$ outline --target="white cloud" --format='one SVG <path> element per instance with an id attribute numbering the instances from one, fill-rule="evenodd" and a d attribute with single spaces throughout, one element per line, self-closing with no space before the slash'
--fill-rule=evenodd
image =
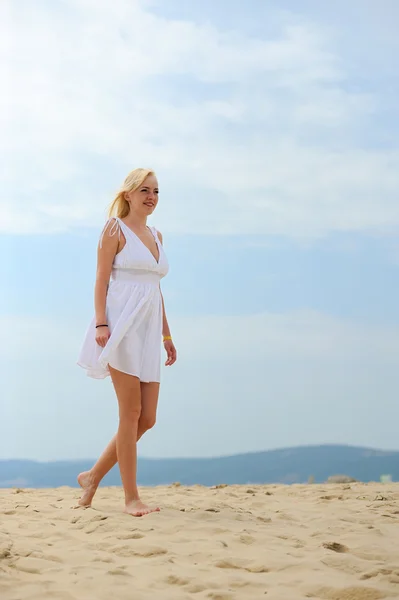
<path id="1" fill-rule="evenodd" d="M 0 7 L 0 55 L 6 92 L 0 99 L 0 158 L 3 166 L 0 228 L 16 233 L 59 231 L 78 225 L 97 225 L 102 220 L 106 204 L 128 170 L 137 165 L 152 165 L 159 171 L 164 197 L 156 216 L 164 232 L 241 233 L 273 233 L 310 238 L 334 231 L 383 231 L 399 223 L 399 149 L 366 148 L 359 133 L 372 125 L 381 103 L 376 90 L 366 92 L 348 85 L 345 61 L 333 29 L 286 13 L 278 31 L 264 39 L 253 39 L 241 31 L 223 31 L 214 26 L 163 18 L 151 13 L 151 3 L 128 0 L 103 1 L 73 0 L 62 7 L 43 2 L 18 4 L 6 0 Z"/>

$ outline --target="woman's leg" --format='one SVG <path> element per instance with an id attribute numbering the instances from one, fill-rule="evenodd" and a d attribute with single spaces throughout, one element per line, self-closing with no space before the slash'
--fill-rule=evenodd
<path id="1" fill-rule="evenodd" d="M 156 422 L 156 418 L 159 394 L 160 384 L 155 382 L 146 383 L 142 382 L 140 383 L 141 390 L 141 412 L 138 427 L 138 440 L 142 437 L 145 432 L 154 427 Z"/>
<path id="2" fill-rule="evenodd" d="M 83 489 L 83 493 L 81 498 L 78 503 L 83 506 L 90 506 L 95 493 L 99 484 L 105 475 L 114 467 L 117 462 L 117 435 L 115 435 L 90 471 L 83 472 L 78 475 L 78 481 Z M 138 423 L 137 441 L 141 438 L 144 433 L 154 426 L 156 420 L 156 416 L 159 393 L 159 383 L 153 382 L 148 383 L 140 382 L 141 402 L 141 411 Z"/>
<path id="3" fill-rule="evenodd" d="M 79 485 L 83 488 L 83 493 L 79 501 L 79 504 L 86 507 L 90 506 L 97 489 L 102 479 L 113 467 L 117 462 L 116 440 L 117 436 L 116 433 L 93 467 L 89 471 L 81 472 L 77 478 Z"/>
<path id="4" fill-rule="evenodd" d="M 116 440 L 116 449 L 122 482 L 125 494 L 125 506 L 127 511 L 133 510 L 136 513 L 135 507 L 140 501 L 138 492 L 136 479 L 137 467 L 137 436 L 138 426 L 141 410 L 141 405 L 140 382 L 138 378 L 114 369 L 110 367 L 110 373 L 117 397 L 119 408 L 119 425 Z"/>

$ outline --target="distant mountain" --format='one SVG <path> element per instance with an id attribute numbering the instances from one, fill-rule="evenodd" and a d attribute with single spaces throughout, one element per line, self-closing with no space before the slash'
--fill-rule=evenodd
<path id="1" fill-rule="evenodd" d="M 178 482 L 185 485 L 200 484 L 210 486 L 222 483 L 231 484 L 281 483 L 307 483 L 310 477 L 316 482 L 324 482 L 332 475 L 347 475 L 363 482 L 380 480 L 381 475 L 391 475 L 393 481 L 399 481 L 399 451 L 383 451 L 365 448 L 335 445 L 299 447 L 213 458 L 139 459 L 138 476 L 139 484 L 149 486 L 167 484 Z M 93 460 L 41 462 L 25 460 L 0 460 L 0 487 L 31 487 L 38 488 L 68 486 L 76 486 L 76 474 L 93 466 Z M 118 467 L 115 467 L 104 480 L 103 485 L 121 485 Z"/>

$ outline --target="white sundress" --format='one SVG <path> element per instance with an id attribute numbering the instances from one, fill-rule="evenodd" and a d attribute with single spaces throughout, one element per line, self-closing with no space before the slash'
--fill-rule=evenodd
<path id="1" fill-rule="evenodd" d="M 109 228 L 107 235 L 123 232 L 126 242 L 122 250 L 115 255 L 106 300 L 106 316 L 111 336 L 103 349 L 95 340 L 96 330 L 96 321 L 94 316 L 85 335 L 79 355 L 77 364 L 86 370 L 89 377 L 102 379 L 110 375 L 108 365 L 118 370 L 137 377 L 143 382 L 160 382 L 161 345 L 163 312 L 160 281 L 167 273 L 169 269 L 168 262 L 155 228 L 150 228 L 156 242 L 159 253 L 158 261 L 137 235 L 116 216 L 108 220 L 101 237 L 100 244 L 110 222 L 115 221 Z"/>

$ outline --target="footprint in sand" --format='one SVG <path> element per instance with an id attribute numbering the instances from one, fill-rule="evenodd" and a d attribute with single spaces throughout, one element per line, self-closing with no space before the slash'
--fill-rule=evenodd
<path id="1" fill-rule="evenodd" d="M 21 557 L 15 562 L 14 567 L 16 570 L 32 574 L 40 574 L 50 570 L 54 571 L 61 571 L 62 567 L 58 568 L 54 568 L 54 563 L 50 561 L 43 558 L 37 558 L 28 556 L 26 557 Z"/>
<path id="2" fill-rule="evenodd" d="M 216 568 L 227 569 L 243 570 L 252 573 L 266 573 L 270 572 L 270 569 L 262 565 L 252 564 L 245 565 L 237 562 L 226 560 L 222 560 L 215 563 Z"/>
<path id="3" fill-rule="evenodd" d="M 244 544 L 249 545 L 256 543 L 256 539 L 252 536 L 247 534 L 241 534 L 239 537 L 240 542 Z"/>
<path id="4" fill-rule="evenodd" d="M 188 579 L 174 575 L 169 575 L 165 580 L 166 583 L 170 585 L 183 586 L 188 585 L 191 581 L 192 580 Z"/>
<path id="5" fill-rule="evenodd" d="M 159 547 L 153 547 L 138 549 L 128 545 L 114 546 L 111 551 L 118 556 L 125 557 L 130 557 L 135 556 L 145 558 L 150 558 L 167 554 L 168 552 L 165 548 Z"/>
<path id="6" fill-rule="evenodd" d="M 192 583 L 187 586 L 186 590 L 191 594 L 197 594 L 206 591 L 209 587 L 203 583 Z"/>
<path id="7" fill-rule="evenodd" d="M 132 533 L 122 534 L 117 536 L 116 535 L 117 539 L 122 540 L 137 539 L 141 539 L 145 537 L 144 534 L 138 532 L 134 532 Z"/>
<path id="8" fill-rule="evenodd" d="M 364 572 L 364 563 L 360 560 L 353 556 L 347 555 L 345 558 L 338 555 L 332 554 L 323 558 L 320 562 L 330 568 L 336 569 L 342 573 L 346 573 L 352 575 L 356 575 L 358 576 Z"/>
<path id="9" fill-rule="evenodd" d="M 252 588 L 257 588 L 265 590 L 264 589 L 264 585 L 265 584 L 256 582 L 251 578 L 250 580 L 244 579 L 246 580 L 241 580 L 237 579 L 229 581 L 229 588 L 233 589 L 234 590 L 241 590 L 241 589 L 249 586 Z M 266 592 L 263 593 L 266 594 Z"/>
<path id="10" fill-rule="evenodd" d="M 345 553 L 349 552 L 349 548 L 344 545 L 340 543 L 336 542 L 327 542 L 322 544 L 324 548 L 339 553 Z"/>
<path id="11" fill-rule="evenodd" d="M 12 543 L 10 542 L 4 545 L 2 544 L 0 548 L 0 559 L 10 558 L 12 555 L 11 551 L 12 547 Z"/>
<path id="12" fill-rule="evenodd" d="M 358 587 L 350 587 L 338 589 L 339 588 L 324 587 L 312 591 L 307 597 L 323 600 L 381 600 L 389 596 L 385 593 L 374 588 Z"/>
<path id="13" fill-rule="evenodd" d="M 34 557 L 41 558 L 41 559 L 60 564 L 64 563 L 64 559 L 56 555 L 49 554 L 45 554 L 33 552 L 30 555 L 30 557 Z"/>
<path id="14" fill-rule="evenodd" d="M 107 571 L 107 573 L 111 575 L 115 575 L 131 577 L 131 574 L 121 568 L 117 568 Z"/>
<path id="15" fill-rule="evenodd" d="M 100 523 L 98 524 L 89 526 L 89 527 L 85 529 L 85 532 L 86 534 L 90 534 L 102 529 L 104 530 L 103 525 L 105 524 Z"/>
<path id="16" fill-rule="evenodd" d="M 379 568 L 374 570 L 367 573 L 363 573 L 360 579 L 363 580 L 368 580 L 376 577 L 381 576 L 388 580 L 391 583 L 399 583 L 399 569 L 391 568 Z"/>
<path id="17" fill-rule="evenodd" d="M 115 561 L 115 559 L 111 556 L 97 556 L 93 558 L 92 557 L 92 562 L 99 562 L 110 563 L 114 563 Z"/>

